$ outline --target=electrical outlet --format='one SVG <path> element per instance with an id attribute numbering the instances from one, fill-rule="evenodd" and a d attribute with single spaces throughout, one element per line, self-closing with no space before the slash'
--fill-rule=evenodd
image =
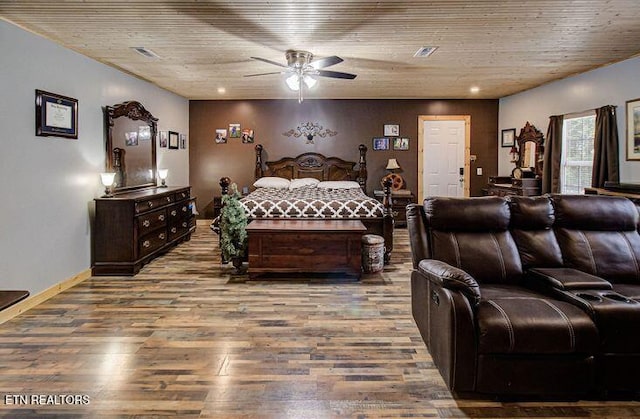
<path id="1" fill-rule="evenodd" d="M 477 175 L 480 176 L 483 174 L 483 171 L 481 167 L 478 167 L 476 170 Z"/>

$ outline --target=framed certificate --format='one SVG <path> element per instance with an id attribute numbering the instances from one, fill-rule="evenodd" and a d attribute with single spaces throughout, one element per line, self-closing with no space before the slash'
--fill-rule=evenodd
<path id="1" fill-rule="evenodd" d="M 74 139 L 78 139 L 78 100 L 73 98 L 68 97 L 40 90 L 36 90 L 36 136 L 54 136 Z"/>

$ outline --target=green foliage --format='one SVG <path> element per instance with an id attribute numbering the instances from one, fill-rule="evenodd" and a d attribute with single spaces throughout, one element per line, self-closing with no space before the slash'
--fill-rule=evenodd
<path id="1" fill-rule="evenodd" d="M 220 243 L 223 259 L 227 261 L 237 257 L 244 257 L 247 246 L 247 235 L 246 231 L 247 217 L 239 201 L 241 196 L 237 189 L 237 185 L 234 183 L 230 185 L 229 195 L 222 195 L 222 205 L 220 221 L 221 236 Z"/>

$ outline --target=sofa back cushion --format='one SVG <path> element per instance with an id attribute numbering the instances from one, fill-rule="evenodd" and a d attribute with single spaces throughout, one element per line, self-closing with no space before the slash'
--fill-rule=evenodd
<path id="1" fill-rule="evenodd" d="M 512 196 L 509 200 L 511 215 L 510 229 L 517 246 L 520 256 L 523 269 L 561 267 L 563 262 L 560 247 L 552 228 L 555 220 L 554 210 L 549 196 L 528 197 Z"/>
<path id="2" fill-rule="evenodd" d="M 635 205 L 629 200 L 623 197 L 576 195 L 552 195 L 552 200 L 556 216 L 554 228 L 562 253 L 565 267 L 574 268 L 603 278 L 611 282 L 640 283 L 640 236 L 637 229 L 639 215 Z"/>
<path id="3" fill-rule="evenodd" d="M 510 214 L 507 201 L 502 197 L 463 198 L 434 197 L 423 201 L 432 259 L 443 261 L 467 272 L 480 283 L 517 283 L 522 277 L 522 268 L 516 245 L 508 229 L 510 221 Z"/>

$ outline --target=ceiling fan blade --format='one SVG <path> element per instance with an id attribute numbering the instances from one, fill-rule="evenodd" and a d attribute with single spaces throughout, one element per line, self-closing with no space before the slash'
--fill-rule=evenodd
<path id="1" fill-rule="evenodd" d="M 277 62 L 262 58 L 258 57 L 250 57 L 250 58 L 268 63 L 274 65 L 281 67 L 287 68 L 287 65 L 282 64 Z"/>
<path id="2" fill-rule="evenodd" d="M 271 72 L 252 74 L 242 76 L 245 77 L 250 77 L 267 75 L 278 74 L 283 74 L 286 72 L 282 71 L 278 71 L 276 72 Z"/>
<path id="3" fill-rule="evenodd" d="M 354 79 L 358 76 L 357 75 L 348 73 L 339 72 L 324 70 L 317 70 L 317 72 L 316 72 L 318 76 L 334 78 L 347 79 Z"/>
<path id="4" fill-rule="evenodd" d="M 309 64 L 312 67 L 316 69 L 324 68 L 340 63 L 344 61 L 342 58 L 335 56 L 332 56 L 313 61 Z"/>

